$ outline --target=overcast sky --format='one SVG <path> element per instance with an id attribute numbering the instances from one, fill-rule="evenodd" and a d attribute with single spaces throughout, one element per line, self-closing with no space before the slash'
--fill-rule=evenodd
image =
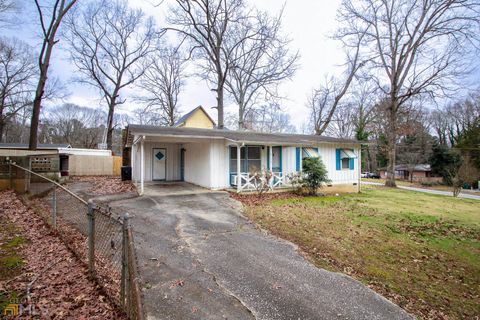
<path id="1" fill-rule="evenodd" d="M 284 83 L 281 87 L 281 95 L 287 97 L 283 104 L 285 111 L 289 113 L 295 126 L 299 129 L 308 117 L 308 111 L 305 105 L 307 97 L 311 92 L 324 78 L 326 74 L 334 74 L 340 72 L 339 64 L 343 61 L 344 54 L 337 42 L 329 38 L 336 29 L 336 12 L 341 0 L 316 1 L 310 0 L 250 0 L 256 7 L 270 12 L 274 15 L 278 14 L 285 3 L 285 8 L 283 18 L 283 32 L 292 39 L 291 49 L 299 51 L 301 56 L 299 69 L 293 79 Z M 66 100 L 83 106 L 98 107 L 103 102 L 95 89 L 70 82 L 75 71 L 68 59 L 68 55 L 62 46 L 62 38 L 54 50 L 54 58 L 52 64 L 52 74 L 63 80 L 71 94 Z M 215 95 L 205 81 L 193 78 L 189 78 L 180 98 L 180 111 L 184 113 L 199 105 L 203 105 L 215 120 L 217 111 L 211 108 L 216 104 Z M 7 35 L 19 37 L 38 48 L 39 35 L 35 35 L 35 27 L 38 23 L 38 18 L 32 10 L 30 14 L 22 14 L 23 23 L 9 31 Z M 147 13 L 155 17 L 159 26 L 164 26 L 164 17 L 171 0 L 165 0 L 160 7 L 152 6 L 160 0 L 129 0 L 133 7 L 141 6 Z M 126 113 L 136 108 L 135 102 L 127 97 L 127 102 L 119 108 L 117 112 Z M 236 112 L 236 106 L 227 101 L 226 112 Z M 27 5 L 32 6 L 32 1 L 26 1 Z"/>
<path id="2" fill-rule="evenodd" d="M 275 15 L 279 13 L 284 3 L 283 29 L 285 34 L 292 38 L 291 49 L 299 51 L 301 55 L 300 68 L 293 79 L 284 83 L 281 87 L 281 95 L 288 98 L 283 102 L 285 111 L 291 115 L 293 123 L 298 129 L 307 118 L 306 98 L 313 88 L 319 84 L 326 73 L 333 73 L 337 71 L 336 67 L 342 60 L 343 54 L 337 43 L 329 38 L 335 28 L 335 18 L 339 0 L 320 1 L 304 0 L 287 1 L 273 0 L 257 0 L 252 2 L 256 7 L 270 12 Z M 99 97 L 99 93 L 94 89 L 81 85 L 71 83 L 71 78 L 75 71 L 68 59 L 68 55 L 62 46 L 62 38 L 54 50 L 54 58 L 52 64 L 52 74 L 63 80 L 71 94 L 65 100 L 84 106 L 97 107 L 103 102 Z M 180 97 L 180 112 L 186 112 L 199 105 L 205 106 L 207 110 L 216 120 L 216 110 L 210 108 L 216 104 L 215 95 L 205 81 L 193 78 L 187 80 L 187 84 Z M 30 9 L 30 15 L 22 14 L 22 23 L 8 31 L 6 35 L 19 37 L 39 49 L 39 37 L 35 33 L 38 17 Z M 152 5 L 157 0 L 130 0 L 130 4 L 135 7 L 140 6 L 149 14 L 154 15 L 161 27 L 170 1 L 166 0 L 159 8 Z M 127 112 L 135 109 L 135 103 L 127 97 L 127 102 L 119 108 L 119 112 Z M 227 101 L 226 112 L 236 112 L 236 107 Z M 27 1 L 27 6 L 31 6 L 33 1 Z"/>

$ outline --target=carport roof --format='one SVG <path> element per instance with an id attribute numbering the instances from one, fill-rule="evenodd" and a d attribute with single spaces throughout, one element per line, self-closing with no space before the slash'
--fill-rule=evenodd
<path id="1" fill-rule="evenodd" d="M 147 125 L 142 125 L 130 124 L 127 129 L 129 134 L 151 136 L 171 137 L 194 138 L 205 138 L 226 139 L 238 143 L 282 143 L 306 145 L 320 143 L 335 143 L 358 144 L 361 143 L 356 140 L 313 135 L 274 133 L 263 133 L 248 131 L 236 131 L 224 129 L 208 129 L 177 127 L 167 127 Z"/>

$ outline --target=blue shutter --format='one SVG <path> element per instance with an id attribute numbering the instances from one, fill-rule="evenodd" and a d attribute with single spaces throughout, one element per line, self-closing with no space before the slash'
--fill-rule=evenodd
<path id="1" fill-rule="evenodd" d="M 355 159 L 354 158 L 350 158 L 349 161 L 349 168 L 350 170 L 354 170 L 354 163 Z"/>
<path id="2" fill-rule="evenodd" d="M 301 149 L 302 148 L 298 147 L 296 149 L 296 171 L 299 172 L 301 168 L 300 167 L 300 157 Z"/>
<path id="3" fill-rule="evenodd" d="M 270 148 L 272 147 L 267 147 L 267 170 L 270 170 Z"/>
<path id="4" fill-rule="evenodd" d="M 317 148 L 313 148 L 316 152 L 318 156 L 320 156 L 319 153 L 319 149 Z"/>
<path id="5" fill-rule="evenodd" d="M 341 149 L 338 149 L 337 147 L 336 152 L 336 170 L 341 170 Z"/>
<path id="6" fill-rule="evenodd" d="M 280 157 L 280 172 L 283 172 L 282 163 L 282 155 L 283 149 L 282 151 L 282 146 L 279 146 L 280 155 L 279 159 Z"/>

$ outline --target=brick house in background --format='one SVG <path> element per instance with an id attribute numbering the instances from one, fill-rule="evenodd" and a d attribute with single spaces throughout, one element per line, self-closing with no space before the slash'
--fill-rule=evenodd
<path id="1" fill-rule="evenodd" d="M 428 164 L 420 164 L 416 165 L 412 168 L 411 166 L 404 164 L 400 164 L 395 167 L 395 178 L 397 179 L 418 182 L 441 182 L 442 178 L 432 174 L 431 166 Z M 380 170 L 380 176 L 382 179 L 386 179 L 388 175 L 385 167 Z M 412 178 L 411 180 L 410 173 L 412 170 Z"/>

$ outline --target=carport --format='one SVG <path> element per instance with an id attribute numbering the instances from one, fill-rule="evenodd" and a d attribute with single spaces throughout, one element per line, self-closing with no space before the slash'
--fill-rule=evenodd
<path id="1" fill-rule="evenodd" d="M 156 183 L 175 182 L 185 182 L 207 188 L 211 186 L 211 168 L 210 164 L 212 160 L 211 152 L 212 144 L 215 144 L 215 138 L 209 137 L 197 137 L 174 135 L 176 136 L 148 134 L 141 134 L 136 137 L 132 144 L 131 162 L 132 170 L 132 178 L 139 188 L 141 194 L 145 193 L 145 183 L 151 185 Z"/>

